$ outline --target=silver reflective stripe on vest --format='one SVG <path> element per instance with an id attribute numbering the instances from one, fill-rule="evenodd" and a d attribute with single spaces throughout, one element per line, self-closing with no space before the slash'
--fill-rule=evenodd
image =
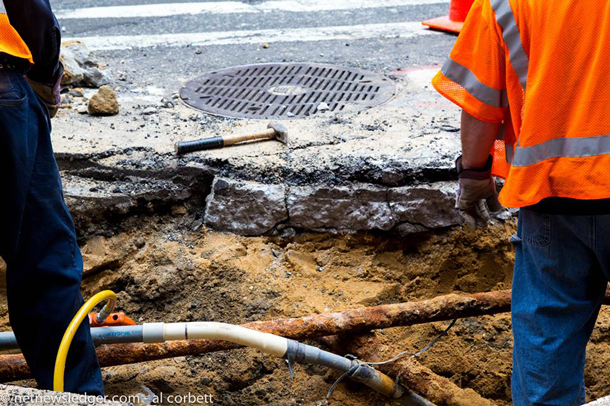
<path id="1" fill-rule="evenodd" d="M 4 5 L 3 0 L 0 0 L 0 14 L 6 14 L 6 9 Z"/>
<path id="2" fill-rule="evenodd" d="M 469 93 L 480 101 L 491 106 L 498 107 L 504 107 L 508 106 L 506 91 L 494 89 L 481 83 L 471 71 L 462 65 L 449 58 L 447 60 L 441 69 L 441 72 L 449 79 L 466 89 Z"/>
<path id="3" fill-rule="evenodd" d="M 510 5 L 509 0 L 491 0 L 492 9 L 495 11 L 497 23 L 502 27 L 504 41 L 509 50 L 510 62 L 518 76 L 524 91 L 526 90 L 527 80 L 529 65 L 529 60 L 522 45 L 520 33 L 516 20 Z"/>
<path id="4" fill-rule="evenodd" d="M 610 135 L 599 136 L 583 138 L 561 138 L 553 139 L 537 145 L 528 147 L 522 147 L 518 146 L 515 150 L 512 162 L 512 166 L 519 167 L 529 166 L 549 159 L 561 157 L 586 157 L 610 154 Z"/>

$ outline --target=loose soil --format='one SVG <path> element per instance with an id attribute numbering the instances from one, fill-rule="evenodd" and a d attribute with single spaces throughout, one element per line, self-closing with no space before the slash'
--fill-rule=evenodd
<path id="1" fill-rule="evenodd" d="M 273 237 L 242 237 L 212 232 L 202 227 L 197 215 L 188 214 L 185 208 L 177 207 L 171 217 L 140 219 L 137 227 L 111 236 L 95 236 L 82 243 L 86 274 L 82 293 L 86 298 L 105 288 L 118 292 L 119 307 L 138 322 L 217 321 L 239 324 L 249 321 L 299 316 L 429 298 L 453 292 L 478 292 L 510 288 L 514 254 L 508 240 L 515 228 L 512 222 L 474 231 L 454 230 L 439 234 L 397 238 L 367 234 L 340 235 L 308 234 L 286 240 Z M 291 381 L 284 361 L 247 349 L 107 368 L 103 372 L 108 395 L 140 395 L 144 404 L 153 395 L 197 395 L 212 394 L 217 405 L 309 405 L 384 406 L 392 403 L 359 385 L 349 382 L 340 384 L 330 400 L 326 401 L 326 393 L 339 374 L 317 366 L 297 366 L 295 380 Z M 471 388 L 502 406 L 510 405 L 511 327 L 509 314 L 460 320 L 448 335 L 420 358 L 423 364 L 464 388 Z M 603 309 L 590 345 L 586 369 L 587 395 L 592 399 L 610 394 L 610 382 L 605 378 L 610 357 L 610 311 Z M 392 343 L 394 348 L 414 352 L 423 347 L 447 326 L 448 321 L 411 327 L 388 329 L 378 332 L 386 343 Z M 9 329 L 5 302 L 0 304 L 0 328 Z M 396 354 L 381 354 L 389 359 Z M 33 385 L 32 380 L 18 383 Z"/>

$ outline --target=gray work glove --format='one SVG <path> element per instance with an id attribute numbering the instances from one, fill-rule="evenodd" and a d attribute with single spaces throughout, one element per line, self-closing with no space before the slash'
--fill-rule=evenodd
<path id="1" fill-rule="evenodd" d="M 461 156 L 456 162 L 456 168 L 458 172 L 459 180 L 459 188 L 457 194 L 456 208 L 464 219 L 467 226 L 471 228 L 488 225 L 491 221 L 490 211 L 495 212 L 499 211 L 503 208 L 498 199 L 498 194 L 496 188 L 495 182 L 491 174 L 491 168 L 493 159 L 491 155 L 485 168 L 479 169 L 462 169 Z"/>
<path id="2" fill-rule="evenodd" d="M 64 71 L 63 65 L 60 62 L 59 70 L 56 76 L 57 77 L 54 83 L 41 83 L 32 80 L 26 76 L 26 78 L 30 85 L 41 101 L 41 102 L 45 104 L 48 109 L 51 119 L 55 116 L 61 104 L 61 81 Z"/>

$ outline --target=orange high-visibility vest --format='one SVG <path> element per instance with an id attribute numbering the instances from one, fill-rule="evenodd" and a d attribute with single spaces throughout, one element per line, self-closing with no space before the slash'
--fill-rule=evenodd
<path id="1" fill-rule="evenodd" d="M 32 63 L 33 63 L 32 55 L 29 49 L 15 29 L 11 26 L 2 0 L 0 0 L 0 53 L 4 53 L 15 57 L 25 59 Z"/>
<path id="2" fill-rule="evenodd" d="M 504 130 L 494 149 L 494 174 L 507 179 L 499 199 L 506 207 L 523 207 L 535 204 L 548 197 L 560 197 L 589 200 L 610 198 L 610 93 L 606 88 L 610 83 L 610 2 L 585 0 L 476 0 L 446 64 L 433 80 L 434 87 L 443 95 L 483 122 L 504 123 Z"/>

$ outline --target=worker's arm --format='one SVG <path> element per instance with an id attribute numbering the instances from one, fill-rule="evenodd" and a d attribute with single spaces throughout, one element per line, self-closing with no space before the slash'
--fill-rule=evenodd
<path id="1" fill-rule="evenodd" d="M 501 125 L 484 122 L 463 111 L 462 116 L 461 129 L 462 155 L 457 162 L 457 167 L 460 186 L 456 205 L 468 225 L 472 227 L 486 224 L 490 221 L 489 211 L 495 212 L 502 208 L 499 202 L 494 180 L 491 174 L 492 159 L 490 152 L 500 131 Z"/>
<path id="2" fill-rule="evenodd" d="M 490 152 L 492 149 L 500 131 L 501 127 L 501 123 L 488 123 L 480 120 L 467 113 L 466 111 L 462 111 L 461 120 L 462 168 L 467 169 L 479 169 L 484 168 L 487 164 Z"/>

